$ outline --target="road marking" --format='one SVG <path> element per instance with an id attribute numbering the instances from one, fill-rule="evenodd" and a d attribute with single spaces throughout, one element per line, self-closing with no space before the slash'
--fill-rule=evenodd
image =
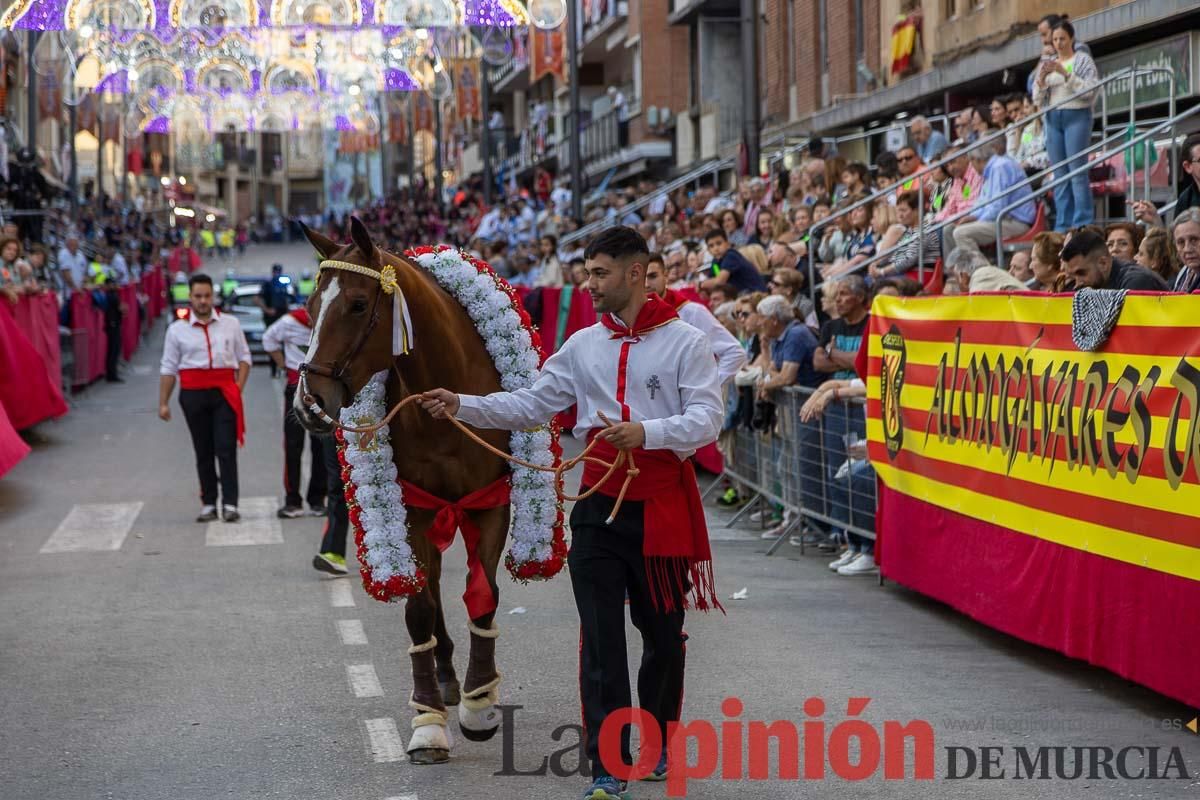
<path id="1" fill-rule="evenodd" d="M 349 582 L 342 580 L 329 581 L 330 599 L 331 607 L 354 607 L 355 603 Z"/>
<path id="2" fill-rule="evenodd" d="M 373 664 L 367 664 L 347 665 L 346 670 L 352 691 L 356 698 L 383 697 L 383 691 Z"/>
<path id="3" fill-rule="evenodd" d="M 45 553 L 100 551 L 114 551 L 119 549 L 143 507 L 143 502 L 122 503 L 80 504 L 74 505 L 66 517 L 38 552 Z"/>
<path id="4" fill-rule="evenodd" d="M 361 621 L 356 619 L 348 620 L 337 620 L 337 626 L 343 645 L 349 646 L 364 645 L 368 644 L 364 629 Z"/>
<path id="5" fill-rule="evenodd" d="M 238 546 L 280 544 L 284 541 L 280 523 L 276 515 L 277 498 L 273 497 L 242 498 L 238 507 L 241 517 L 240 522 L 228 524 L 218 521 L 209 523 L 206 532 L 206 546 Z"/>
<path id="6" fill-rule="evenodd" d="M 384 798 L 384 800 L 418 800 L 418 796 L 415 794 L 404 794 L 406 795 L 401 795 Z"/>
<path id="7" fill-rule="evenodd" d="M 397 729 L 396 724 L 393 718 L 379 718 L 365 720 L 371 754 L 375 763 L 381 763 L 401 761 L 405 758 L 404 744 Z"/>

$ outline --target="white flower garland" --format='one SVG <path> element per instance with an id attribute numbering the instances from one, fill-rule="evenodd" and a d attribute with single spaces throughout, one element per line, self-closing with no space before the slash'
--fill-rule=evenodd
<path id="1" fill-rule="evenodd" d="M 364 585 L 370 595 L 384 601 L 419 592 L 427 579 L 407 540 L 406 512 L 390 443 L 390 433 L 386 427 L 377 431 L 368 445 L 362 447 L 360 434 L 338 431 L 339 452 Z M 527 316 L 519 312 L 515 292 L 486 265 L 455 250 L 425 248 L 407 253 L 465 308 L 480 334 L 498 372 L 505 392 L 532 386 L 543 359 Z M 566 551 L 559 491 L 554 474 L 514 465 L 511 471 L 511 544 L 505 565 L 516 580 L 551 578 L 565 563 Z M 551 467 L 559 456 L 556 427 L 546 426 L 511 433 L 510 454 L 529 463 Z M 375 375 L 340 415 L 341 423 L 362 428 L 383 418 L 386 412 L 386 371 Z"/>
<path id="2" fill-rule="evenodd" d="M 390 444 L 390 430 L 385 427 L 376 431 L 369 444 L 362 446 L 363 434 L 339 431 L 339 444 L 348 479 L 347 498 L 365 589 L 382 601 L 421 590 L 425 577 L 415 560 L 407 538 L 406 511 Z M 381 419 L 386 413 L 386 382 L 389 374 L 384 371 L 375 375 L 340 414 L 341 424 L 364 428 Z"/>
<path id="3" fill-rule="evenodd" d="M 502 390 L 511 391 L 532 386 L 538 375 L 542 357 L 533 339 L 533 332 L 517 310 L 517 300 L 510 287 L 484 264 L 457 250 L 447 248 L 413 253 L 416 262 L 430 273 L 467 311 L 480 334 L 498 372 Z M 566 556 L 562 539 L 562 513 L 554 474 L 513 465 L 511 478 L 512 540 L 506 565 L 516 578 L 549 577 L 561 567 L 560 558 Z M 510 439 L 510 455 L 533 464 L 548 466 L 555 464 L 557 444 L 548 425 L 529 430 L 513 432 Z M 545 565 L 550 571 L 532 569 L 535 564 Z M 561 545 L 555 547 L 556 536 Z"/>

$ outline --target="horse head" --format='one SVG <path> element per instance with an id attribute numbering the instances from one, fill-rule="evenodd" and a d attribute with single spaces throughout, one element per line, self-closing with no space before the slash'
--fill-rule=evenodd
<path id="1" fill-rule="evenodd" d="M 332 422 L 376 373 L 393 368 L 393 318 L 397 305 L 392 299 L 400 289 L 395 280 L 395 272 L 404 267 L 400 259 L 378 250 L 364 224 L 356 217 L 351 220 L 351 245 L 340 245 L 302 225 L 306 236 L 322 258 L 315 287 L 308 301 L 308 311 L 312 324 L 312 334 L 305 363 L 300 366 L 301 382 L 295 397 L 294 408 L 302 424 L 312 432 L 332 433 Z"/>

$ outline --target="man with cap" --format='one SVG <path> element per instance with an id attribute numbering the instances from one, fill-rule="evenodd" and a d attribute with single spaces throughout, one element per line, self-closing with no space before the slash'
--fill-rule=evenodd
<path id="1" fill-rule="evenodd" d="M 277 263 L 272 266 L 271 277 L 263 283 L 256 304 L 263 310 L 264 324 L 268 328 L 281 318 L 288 312 L 289 300 L 286 282 L 283 278 L 283 266 Z M 271 374 L 274 378 L 277 373 L 277 366 L 274 359 L 271 364 Z"/>
<path id="2" fill-rule="evenodd" d="M 252 361 L 247 341 L 236 317 L 222 313 L 213 308 L 213 287 L 211 277 L 197 273 L 190 280 L 189 312 L 182 318 L 176 320 L 167 328 L 160 372 L 159 417 L 166 422 L 171 420 L 169 401 L 177 380 L 181 385 L 179 401 L 191 434 L 201 488 L 202 508 L 196 522 L 210 522 L 217 519 L 218 480 L 224 521 L 228 523 L 239 521 L 238 499 L 237 446 L 244 443 L 244 420 L 242 392 L 249 375 Z"/>
<path id="3" fill-rule="evenodd" d="M 298 368 L 305 359 L 305 351 L 312 337 L 311 321 L 306 309 L 301 308 L 290 311 L 266 329 L 262 340 L 264 349 L 278 367 L 286 371 L 286 386 L 284 396 L 284 439 L 285 461 L 284 475 L 285 505 L 276 512 L 278 517 L 286 519 L 298 518 L 305 515 L 300 492 L 301 465 L 306 431 L 291 411 L 299 379 Z M 326 514 L 325 503 L 327 486 L 326 463 L 322 453 L 324 443 L 314 435 L 310 435 L 311 471 L 306 495 L 312 517 Z"/>

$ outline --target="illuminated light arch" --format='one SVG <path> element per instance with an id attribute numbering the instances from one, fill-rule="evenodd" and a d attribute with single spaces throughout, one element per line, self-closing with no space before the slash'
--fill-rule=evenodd
<path id="1" fill-rule="evenodd" d="M 258 22 L 258 6 L 256 0 L 171 0 L 169 11 L 171 28 L 219 28 L 223 27 L 248 28 L 256 26 Z"/>
<path id="2" fill-rule="evenodd" d="M 151 57 L 140 60 L 135 64 L 138 74 L 138 87 L 140 91 L 146 91 L 162 89 L 172 93 L 177 91 L 183 86 L 184 80 L 183 72 L 179 65 L 160 57 Z"/>
<path id="3" fill-rule="evenodd" d="M 106 27 L 120 29 L 154 29 L 157 24 L 157 13 L 153 0 L 104 0 L 103 7 L 109 11 L 107 18 L 115 21 Z M 97 0 L 68 0 L 63 15 L 64 27 L 69 30 L 76 30 L 89 19 L 102 13 Z M 27 7 L 32 5 L 31 1 Z"/>
<path id="4" fill-rule="evenodd" d="M 511 17 L 513 26 L 528 26 L 532 25 L 532 19 L 525 4 L 517 0 L 498 0 L 500 7 Z"/>
<path id="5" fill-rule="evenodd" d="M 462 24 L 465 15 L 462 3 L 457 0 L 378 0 L 375 7 L 375 24 L 413 28 L 431 28 L 456 26 Z"/>
<path id="6" fill-rule="evenodd" d="M 326 26 L 359 25 L 363 20 L 362 6 L 360 0 L 272 0 L 270 17 L 272 26 L 328 25 Z"/>
<path id="7" fill-rule="evenodd" d="M 209 60 L 196 72 L 196 83 L 199 88 L 216 92 L 220 91 L 247 92 L 252 89 L 252 78 L 250 70 L 230 57 L 219 57 Z M 233 80 L 225 81 L 220 79 L 225 76 L 232 76 Z M 214 78 L 219 85 L 210 85 Z"/>
<path id="8" fill-rule="evenodd" d="M 290 58 L 280 60 L 272 63 L 265 73 L 262 84 L 266 92 L 315 91 L 319 88 L 316 71 L 312 64 L 300 59 Z"/>

